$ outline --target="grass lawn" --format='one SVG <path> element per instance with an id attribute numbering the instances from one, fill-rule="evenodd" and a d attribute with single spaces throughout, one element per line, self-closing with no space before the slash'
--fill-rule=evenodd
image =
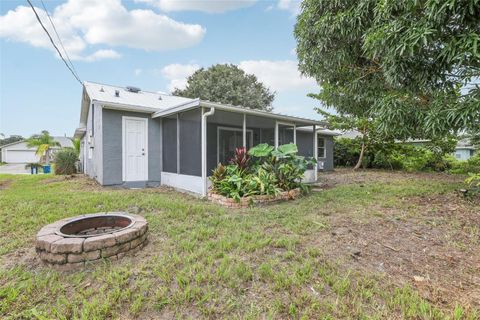
<path id="1" fill-rule="evenodd" d="M 0 318 L 43 319 L 105 319 L 238 318 L 367 319 L 403 318 L 420 319 L 477 319 L 480 315 L 480 205 L 460 199 L 454 191 L 460 187 L 462 178 L 438 174 L 408 174 L 374 171 L 354 173 L 341 171 L 323 176 L 325 189 L 291 202 L 266 207 L 241 210 L 228 210 L 192 197 L 164 189 L 126 190 L 102 188 L 84 177 L 66 178 L 47 175 L 0 175 Z M 78 272 L 58 272 L 42 265 L 33 250 L 36 231 L 44 225 L 65 217 L 101 211 L 129 211 L 145 216 L 149 223 L 149 244 L 142 250 L 117 261 L 105 261 Z"/>

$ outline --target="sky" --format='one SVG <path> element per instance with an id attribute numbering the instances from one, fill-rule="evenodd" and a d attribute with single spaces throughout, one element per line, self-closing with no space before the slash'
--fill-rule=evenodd
<path id="1" fill-rule="evenodd" d="M 63 45 L 81 80 L 123 86 L 136 86 L 144 90 L 170 93 L 175 87 L 184 88 L 187 77 L 197 69 L 219 63 L 234 63 L 248 73 L 254 74 L 277 95 L 273 103 L 274 112 L 316 119 L 321 118 L 314 110 L 320 103 L 306 95 L 311 92 L 318 92 L 318 86 L 313 79 L 302 77 L 297 68 L 293 30 L 299 8 L 299 0 L 212 0 L 208 1 L 194 0 L 78 0 L 56 1 L 42 0 Z M 17 134 L 27 137 L 45 129 L 54 135 L 72 135 L 79 122 L 82 86 L 73 76 L 59 57 L 26 1 L 8 1 L 0 1 L 0 132 L 7 136 Z M 63 53 L 61 47 L 40 0 L 31 0 L 42 21 Z"/>

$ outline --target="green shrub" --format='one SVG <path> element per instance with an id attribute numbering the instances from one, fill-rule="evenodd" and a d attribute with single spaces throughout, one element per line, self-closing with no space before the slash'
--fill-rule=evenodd
<path id="1" fill-rule="evenodd" d="M 464 194 L 469 198 L 478 197 L 480 194 L 480 173 L 469 173 L 469 177 L 464 181 L 467 185 L 467 192 Z"/>
<path id="2" fill-rule="evenodd" d="M 73 148 L 65 148 L 55 153 L 55 174 L 61 175 L 65 175 L 72 174 L 76 173 L 76 163 L 78 159 L 77 154 Z"/>
<path id="3" fill-rule="evenodd" d="M 372 168 L 396 170 L 403 170 L 411 172 L 416 171 L 447 171 L 455 173 L 479 172 L 480 166 L 480 156 L 475 159 L 471 158 L 470 162 L 463 163 L 449 155 L 452 145 L 451 139 L 438 141 L 422 146 L 417 146 L 386 141 L 369 144 L 366 149 L 362 166 L 365 168 Z M 335 140 L 334 153 L 334 162 L 336 166 L 354 166 L 357 162 L 359 157 L 361 146 L 361 140 L 358 138 L 353 139 L 339 138 Z"/>
<path id="4" fill-rule="evenodd" d="M 235 157 L 232 160 L 229 165 L 218 164 L 216 168 L 212 173 L 210 179 L 212 183 L 212 190 L 217 193 L 239 201 L 240 198 L 255 195 L 276 195 L 283 190 L 288 191 L 296 188 L 307 189 L 306 185 L 301 182 L 304 174 L 308 167 L 315 165 L 315 161 L 297 155 L 298 151 L 297 146 L 293 144 L 288 144 L 280 146 L 275 150 L 275 148 L 266 144 L 260 144 L 250 149 L 247 154 L 243 148 L 237 148 Z M 253 157 L 248 160 L 248 156 Z"/>

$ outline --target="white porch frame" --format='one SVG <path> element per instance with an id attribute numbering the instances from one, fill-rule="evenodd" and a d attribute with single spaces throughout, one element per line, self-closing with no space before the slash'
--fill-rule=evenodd
<path id="1" fill-rule="evenodd" d="M 279 125 L 289 126 L 293 127 L 293 143 L 296 144 L 296 124 L 291 122 L 276 121 L 275 124 L 275 148 L 278 148 L 279 144 Z"/>
<path id="2" fill-rule="evenodd" d="M 246 147 L 246 138 L 247 132 L 251 132 L 250 139 L 250 145 L 253 146 L 253 130 L 245 128 L 245 122 L 244 125 L 242 129 L 238 128 L 225 126 L 221 126 L 217 127 L 217 163 L 221 162 L 220 161 L 219 157 L 220 145 L 220 132 L 221 130 L 228 131 L 242 132 L 243 146 Z"/>

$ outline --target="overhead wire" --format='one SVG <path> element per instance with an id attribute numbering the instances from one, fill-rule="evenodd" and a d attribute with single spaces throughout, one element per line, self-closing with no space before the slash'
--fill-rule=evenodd
<path id="1" fill-rule="evenodd" d="M 63 56 L 61 52 L 55 43 L 49 32 L 44 25 L 40 18 L 31 1 L 32 0 L 27 0 L 35 15 L 37 20 L 40 24 L 43 29 L 44 30 L 53 46 L 66 66 L 78 82 L 82 85 L 82 81 L 80 79 L 67 62 Z"/>
<path id="2" fill-rule="evenodd" d="M 67 50 L 66 50 L 54 24 L 48 11 L 43 1 L 44 0 L 40 0 L 41 3 L 43 8 L 46 13 L 49 20 L 53 29 L 62 48 L 66 56 L 66 57 L 72 68 L 77 77 L 80 78 L 77 71 L 68 54 Z"/>

